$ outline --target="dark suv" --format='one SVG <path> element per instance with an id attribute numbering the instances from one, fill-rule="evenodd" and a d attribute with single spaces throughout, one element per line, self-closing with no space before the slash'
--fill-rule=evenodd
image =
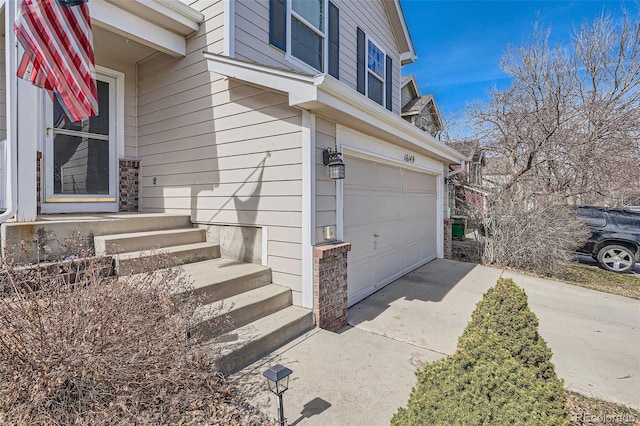
<path id="1" fill-rule="evenodd" d="M 634 267 L 640 256 L 640 213 L 617 209 L 609 209 L 597 207 L 585 206 L 577 209 L 578 214 L 590 228 L 592 235 L 579 252 L 591 255 L 605 269 L 616 272 L 628 272 Z"/>

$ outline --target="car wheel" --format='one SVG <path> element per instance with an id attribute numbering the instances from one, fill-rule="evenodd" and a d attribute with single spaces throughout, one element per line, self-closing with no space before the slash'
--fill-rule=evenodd
<path id="1" fill-rule="evenodd" d="M 600 265 L 606 269 L 615 272 L 626 272 L 632 269 L 635 265 L 635 255 L 630 249 L 624 246 L 616 245 L 607 245 L 598 252 L 597 259 Z"/>

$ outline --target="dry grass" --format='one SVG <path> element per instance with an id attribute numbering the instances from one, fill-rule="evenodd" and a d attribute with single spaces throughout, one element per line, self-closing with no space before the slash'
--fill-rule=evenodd
<path id="1" fill-rule="evenodd" d="M 117 278 L 105 274 L 106 258 L 80 256 L 75 260 L 26 268 L 3 259 L 0 281 L 0 373 L 0 424 L 23 425 L 198 424 L 269 424 L 262 414 L 244 402 L 243 398 L 215 372 L 212 353 L 203 352 L 196 337 L 189 334 L 198 319 L 195 315 L 197 303 L 193 298 L 176 298 L 176 294 L 189 294 L 190 284 L 179 267 L 162 268 L 176 263 L 165 256 L 153 257 L 145 268 L 152 272 Z"/>
<path id="2" fill-rule="evenodd" d="M 566 265 L 563 269 L 554 274 L 553 278 L 572 284 L 600 291 L 640 300 L 640 275 L 621 274 L 608 271 L 595 267 L 588 267 L 577 265 Z"/>

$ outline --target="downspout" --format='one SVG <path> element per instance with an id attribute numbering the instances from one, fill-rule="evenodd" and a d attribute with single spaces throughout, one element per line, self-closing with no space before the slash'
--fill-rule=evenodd
<path id="1" fill-rule="evenodd" d="M 466 162 L 467 161 L 463 160 L 459 163 L 460 167 L 461 168 L 452 171 L 447 174 L 447 179 L 452 177 L 460 173 L 464 170 L 466 163 Z"/>
<path id="2" fill-rule="evenodd" d="M 6 128 L 7 138 L 5 142 L 5 157 L 7 160 L 4 170 L 5 180 L 5 190 L 6 210 L 0 216 L 0 224 L 14 216 L 17 210 L 15 203 L 17 192 L 17 104 L 17 82 L 16 77 L 17 55 L 17 49 L 15 33 L 13 30 L 13 23 L 15 20 L 15 12 L 16 2 L 4 2 L 5 14 L 5 50 L 7 53 L 5 69 L 6 117 Z"/>

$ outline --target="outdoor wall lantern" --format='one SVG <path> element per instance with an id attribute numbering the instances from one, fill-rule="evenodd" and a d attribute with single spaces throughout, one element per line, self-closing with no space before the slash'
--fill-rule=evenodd
<path id="1" fill-rule="evenodd" d="M 279 364 L 271 367 L 262 374 L 267 378 L 270 391 L 277 395 L 279 404 L 279 426 L 285 426 L 285 421 L 283 407 L 283 393 L 288 389 L 289 377 L 292 373 L 292 370 Z"/>
<path id="2" fill-rule="evenodd" d="M 453 191 L 455 189 L 455 185 L 453 179 L 450 177 L 446 177 L 445 179 L 445 183 L 449 192 Z"/>
<path id="3" fill-rule="evenodd" d="M 345 165 L 341 158 L 342 153 L 341 153 L 336 150 L 332 150 L 331 148 L 328 148 L 323 151 L 323 164 L 329 166 L 329 177 L 334 180 L 343 179 L 345 178 Z"/>

